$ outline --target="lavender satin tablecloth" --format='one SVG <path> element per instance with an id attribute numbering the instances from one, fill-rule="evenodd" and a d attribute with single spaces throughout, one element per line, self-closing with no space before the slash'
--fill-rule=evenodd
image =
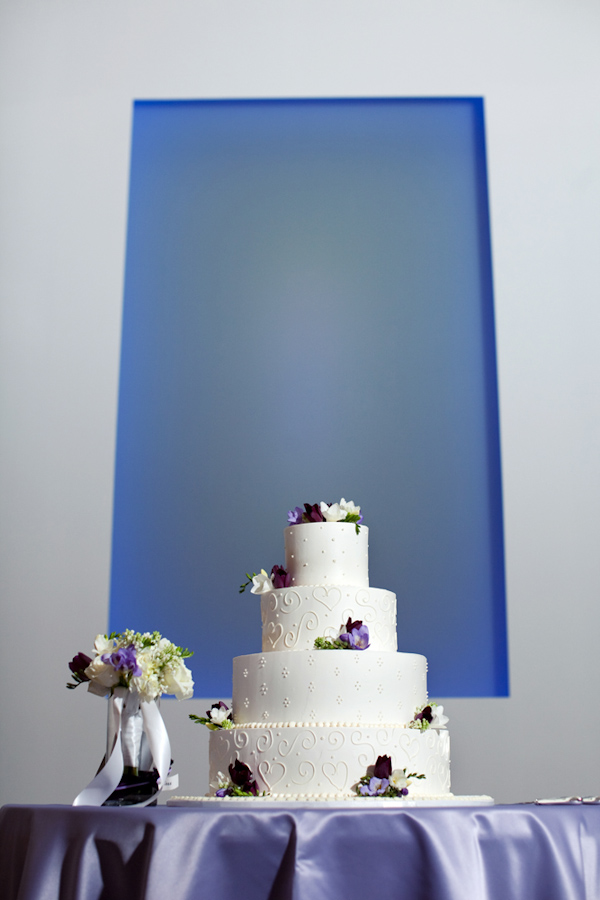
<path id="1" fill-rule="evenodd" d="M 432 808 L 357 810 L 323 809 L 243 811 L 160 807 L 139 809 L 8 806 L 0 810 L 0 897 L 4 900 L 294 900 L 522 900 L 598 900 L 600 896 L 600 807 L 581 805 L 564 807 L 519 805 L 478 808 Z"/>

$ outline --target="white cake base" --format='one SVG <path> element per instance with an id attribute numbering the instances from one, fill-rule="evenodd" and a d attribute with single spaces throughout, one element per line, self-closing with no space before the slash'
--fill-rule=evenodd
<path id="1" fill-rule="evenodd" d="M 274 797 L 285 796 L 293 800 L 335 800 L 355 797 L 354 786 L 382 754 L 390 756 L 393 768 L 426 776 L 423 780 L 414 779 L 409 788 L 411 798 L 438 798 L 450 795 L 449 735 L 446 729 L 430 729 L 423 731 L 390 725 L 288 725 L 281 723 L 270 728 L 241 726 L 211 732 L 209 740 L 209 784 L 214 784 L 220 780 L 219 773 L 227 777 L 229 766 L 239 759 L 249 767 L 260 791 Z"/>
<path id="2" fill-rule="evenodd" d="M 413 799 L 353 797 L 331 800 L 293 800 L 288 796 L 283 795 L 278 798 L 272 796 L 260 797 L 174 797 L 167 801 L 167 806 L 180 807 L 201 807 L 213 809 L 235 808 L 244 807 L 249 811 L 254 808 L 267 809 L 311 809 L 330 808 L 349 809 L 360 811 L 366 809 L 410 808 L 425 807 L 492 806 L 495 801 L 488 795 L 458 796 L 447 794 L 441 797 L 417 798 Z"/>

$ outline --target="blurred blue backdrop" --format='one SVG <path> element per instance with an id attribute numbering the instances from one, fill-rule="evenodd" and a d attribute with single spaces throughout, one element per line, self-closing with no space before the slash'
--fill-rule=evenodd
<path id="1" fill-rule="evenodd" d="M 191 661 L 198 697 L 230 697 L 232 656 L 261 650 L 259 598 L 237 592 L 246 572 L 283 562 L 283 532 L 291 506 L 346 497 L 361 505 L 370 533 L 370 582 L 398 595 L 399 648 L 428 656 L 431 696 L 505 695 L 508 691 L 500 457 L 489 217 L 482 99 L 425 99 L 136 102 L 134 108 L 115 483 L 110 629 L 155 630 L 196 652 Z"/>

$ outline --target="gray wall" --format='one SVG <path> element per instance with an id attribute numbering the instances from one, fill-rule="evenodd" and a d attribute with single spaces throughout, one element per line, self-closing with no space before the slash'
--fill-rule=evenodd
<path id="1" fill-rule="evenodd" d="M 484 95 L 486 104 L 500 390 L 512 695 L 507 699 L 450 701 L 454 790 L 459 793 L 487 792 L 504 802 L 565 793 L 600 793 L 597 761 L 600 721 L 591 709 L 600 676 L 598 645 L 600 567 L 598 562 L 599 454 L 599 301 L 600 118 L 595 92 L 600 76 L 600 9 L 594 0 L 493 0 L 484 4 L 467 0 L 305 0 L 294 4 L 277 0 L 170 0 L 5 1 L 0 6 L 0 230 L 1 550 L 1 802 L 69 802 L 95 771 L 105 735 L 104 706 L 83 690 L 66 692 L 66 662 L 79 649 L 85 650 L 107 621 L 113 473 L 131 108 L 133 98 Z M 206 731 L 189 725 L 186 714 L 206 709 L 204 700 L 162 704 L 181 780 L 179 793 L 198 794 L 206 788 Z"/>

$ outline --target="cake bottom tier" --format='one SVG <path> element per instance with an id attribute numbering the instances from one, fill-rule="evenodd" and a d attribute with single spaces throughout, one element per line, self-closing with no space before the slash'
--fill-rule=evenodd
<path id="1" fill-rule="evenodd" d="M 329 799 L 354 794 L 354 786 L 382 754 L 391 757 L 393 768 L 427 776 L 421 780 L 414 780 L 409 788 L 409 795 L 416 797 L 442 797 L 450 793 L 449 733 L 446 729 L 429 729 L 423 732 L 403 727 L 375 725 L 371 726 L 311 725 L 276 724 L 269 727 L 247 725 L 211 732 L 209 746 L 209 781 L 214 785 L 219 779 L 220 772 L 228 778 L 228 767 L 238 759 L 250 768 L 260 791 L 278 797 L 305 799 Z"/>

